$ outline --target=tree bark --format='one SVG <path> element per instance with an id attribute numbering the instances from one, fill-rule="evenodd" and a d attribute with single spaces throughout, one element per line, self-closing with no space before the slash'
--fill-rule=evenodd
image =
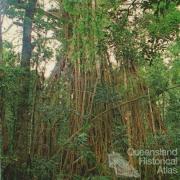
<path id="1" fill-rule="evenodd" d="M 4 63 L 3 62 L 3 46 L 2 33 L 2 16 L 0 13 L 0 64 Z"/>
<path id="2" fill-rule="evenodd" d="M 2 88 L 0 90 L 0 155 L 2 155 L 2 143 L 3 145 L 2 134 L 3 136 L 2 129 L 3 131 L 2 127 L 4 119 L 4 92 Z M 0 13 L 0 66 L 3 62 L 3 57 L 2 53 L 3 53 L 2 36 L 2 17 Z M 0 180 L 2 175 L 1 168 L 1 160 L 0 162 Z M 1 75 L 0 77 L 0 82 L 1 80 Z"/>
<path id="3" fill-rule="evenodd" d="M 25 11 L 25 14 L 23 26 L 23 44 L 22 51 L 21 66 L 28 69 L 30 68 L 30 62 L 32 51 L 32 45 L 31 40 L 32 40 L 31 36 L 32 32 L 33 20 L 36 7 L 36 4 L 37 0 L 29 0 L 28 6 L 27 7 Z"/>
<path id="4" fill-rule="evenodd" d="M 30 120 L 29 107 L 29 103 L 30 73 L 30 62 L 32 54 L 32 42 L 31 44 L 32 39 L 31 36 L 32 32 L 33 20 L 35 12 L 36 4 L 37 0 L 29 0 L 28 4 L 25 10 L 25 13 L 23 25 L 23 42 L 22 49 L 21 66 L 23 70 L 23 73 L 21 78 L 20 79 L 19 101 L 18 105 L 17 116 L 16 128 L 15 137 L 16 141 L 15 152 L 17 156 L 19 164 L 26 162 L 28 162 L 29 156 L 28 148 L 29 144 L 29 126 Z"/>

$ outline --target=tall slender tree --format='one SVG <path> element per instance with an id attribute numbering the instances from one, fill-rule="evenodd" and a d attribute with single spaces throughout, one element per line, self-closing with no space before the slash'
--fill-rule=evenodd
<path id="1" fill-rule="evenodd" d="M 21 66 L 23 69 L 23 73 L 20 82 L 20 95 L 19 99 L 17 117 L 16 130 L 15 137 L 17 141 L 15 148 L 15 151 L 17 156 L 20 163 L 24 163 L 28 161 L 29 157 L 28 152 L 28 144 L 29 146 L 28 139 L 28 135 L 29 129 L 28 131 L 30 115 L 29 112 L 29 103 L 30 73 L 30 62 L 32 54 L 32 40 L 31 33 L 32 35 L 33 22 L 36 6 L 37 0 L 29 0 L 27 5 L 25 9 L 25 12 L 23 24 L 23 38 L 22 51 L 21 62 Z"/>
<path id="2" fill-rule="evenodd" d="M 2 21 L 3 23 L 2 19 L 3 5 L 2 1 L 0 1 L 0 65 L 2 62 L 2 53 L 3 49 L 2 40 Z"/>

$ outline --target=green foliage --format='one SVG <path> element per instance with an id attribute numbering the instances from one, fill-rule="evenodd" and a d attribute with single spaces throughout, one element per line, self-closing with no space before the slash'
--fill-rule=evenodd
<path id="1" fill-rule="evenodd" d="M 36 71 L 31 70 L 29 83 L 30 91 L 29 102 L 30 108 L 29 112 L 32 122 L 32 136 L 36 136 L 33 143 L 39 147 L 32 147 L 32 156 L 31 167 L 26 167 L 25 163 L 22 164 L 22 171 L 27 171 L 35 179 L 41 180 L 56 179 L 62 180 L 66 176 L 71 179 L 108 180 L 112 179 L 113 174 L 107 167 L 106 162 L 97 163 L 97 158 L 93 148 L 89 143 L 90 135 L 98 134 L 101 141 L 105 141 L 112 146 L 105 149 L 108 151 L 115 150 L 127 156 L 128 141 L 127 128 L 124 124 L 121 111 L 135 107 L 130 103 L 124 108 L 112 106 L 123 99 L 128 100 L 127 94 L 143 96 L 148 86 L 150 93 L 153 97 L 152 101 L 162 112 L 158 115 L 163 117 L 164 122 L 168 128 L 168 134 L 156 134 L 156 137 L 149 131 L 143 134 L 147 140 L 145 146 L 152 147 L 157 144 L 168 147 L 169 138 L 171 138 L 171 147 L 179 147 L 179 143 L 180 97 L 180 92 L 178 88 L 167 89 L 174 86 L 178 87 L 180 83 L 180 67 L 179 54 L 180 44 L 178 40 L 172 44 L 169 48 L 172 58 L 167 66 L 158 52 L 149 54 L 154 60 L 151 66 L 147 64 L 141 52 L 140 43 L 146 51 L 148 49 L 145 38 L 168 38 L 172 35 L 176 39 L 180 21 L 180 12 L 176 9 L 176 5 L 171 3 L 167 5 L 164 0 L 158 3 L 154 0 L 149 2 L 145 8 L 151 9 L 151 12 L 143 16 L 142 22 L 135 21 L 131 28 L 128 17 L 129 11 L 121 12 L 120 6 L 123 1 L 117 0 L 96 0 L 97 7 L 93 9 L 90 0 L 64 0 L 59 2 L 61 12 L 63 17 L 59 19 L 49 17 L 44 19 L 44 12 L 38 9 L 33 22 L 35 30 L 38 31 L 38 37 L 32 44 L 35 48 L 31 58 L 32 62 L 36 65 L 45 60 L 50 59 L 53 55 L 52 49 L 46 46 L 47 39 L 41 36 L 41 31 L 46 32 L 50 30 L 54 30 L 55 38 L 63 44 L 57 51 L 57 58 L 68 57 L 68 66 L 80 65 L 80 78 L 84 78 L 84 73 L 90 74 L 95 79 L 100 72 L 100 76 L 95 95 L 89 98 L 85 98 L 85 104 L 91 102 L 93 97 L 93 111 L 98 114 L 100 109 L 106 111 L 108 107 L 112 108 L 112 117 L 108 116 L 112 122 L 112 139 L 108 139 L 108 135 L 103 129 L 105 121 L 100 121 L 98 117 L 96 122 L 103 125 L 93 133 L 93 129 L 90 119 L 94 116 L 88 113 L 89 109 L 84 112 L 83 122 L 74 129 L 69 129 L 73 126 L 72 121 L 72 114 L 79 116 L 82 112 L 76 112 L 84 106 L 77 101 L 78 107 L 73 107 L 74 103 L 71 81 L 74 75 L 69 67 L 67 75 L 56 78 L 41 82 L 41 78 Z M 13 45 L 5 41 L 3 53 L 4 62 L 0 69 L 0 90 L 3 97 L 5 116 L 3 125 L 8 135 L 8 157 L 3 156 L 3 169 L 10 164 L 16 163 L 17 158 L 13 156 L 14 145 L 16 142 L 14 138 L 15 126 L 17 119 L 18 102 L 21 98 L 19 83 L 22 79 L 25 72 L 22 68 L 19 68 L 19 59 L 18 54 L 13 51 Z M 62 161 L 65 165 L 67 159 L 63 157 L 69 151 L 74 153 L 73 159 L 77 157 L 77 161 L 82 160 L 87 163 L 87 169 L 95 166 L 95 170 L 91 172 L 83 172 L 86 176 L 64 174 L 59 171 Z M 123 80 L 124 76 L 118 77 L 122 83 L 118 85 L 118 91 L 114 82 L 108 83 L 103 79 L 106 75 L 104 71 L 108 68 L 109 77 L 113 80 L 114 71 L 118 71 L 118 76 L 123 67 L 127 76 L 127 87 L 125 87 Z M 24 14 L 24 8 L 20 8 L 16 1 L 11 0 L 11 4 L 6 13 L 11 18 L 16 18 L 21 21 Z M 116 61 L 120 62 L 120 66 L 117 65 L 116 70 L 109 67 L 111 63 L 107 59 L 108 54 L 107 51 L 110 46 L 114 49 Z M 69 139 L 72 130 L 78 130 L 78 127 L 82 129 L 74 137 Z M 87 82 L 87 88 L 90 92 L 94 92 L 94 86 L 92 89 L 91 80 Z M 149 34 L 143 35 L 142 39 L 138 37 L 142 31 L 146 33 L 148 29 Z M 47 145 L 47 149 L 53 152 L 44 152 L 43 145 Z M 143 92 L 137 92 L 142 84 Z M 144 116 L 144 110 L 137 115 Z M 147 106 L 147 99 L 145 99 L 143 104 Z M 80 89 L 86 84 L 80 83 Z M 98 104 L 105 105 L 98 109 Z M 102 147 L 95 150 L 100 152 Z M 142 78 L 145 82 L 138 82 Z M 99 69 L 94 65 L 100 65 Z M 107 176 L 99 176 L 104 173 Z M 138 74 L 140 68 L 142 73 Z M 104 65 L 108 67 L 100 67 Z M 138 130 L 134 131 L 138 134 Z"/>
<path id="2" fill-rule="evenodd" d="M 17 104 L 19 97 L 19 85 L 18 87 L 20 75 L 21 76 L 23 74 L 23 70 L 16 66 L 15 65 L 17 59 L 17 55 L 11 50 L 12 46 L 10 43 L 6 42 L 4 46 L 3 56 L 4 64 L 0 66 L 0 91 L 3 96 L 4 104 L 4 111 L 5 115 L 4 120 L 4 127 L 7 133 L 9 138 L 7 143 L 8 147 L 8 151 L 11 155 L 13 153 L 14 143 L 14 134 L 16 117 L 17 109 Z"/>
<path id="3" fill-rule="evenodd" d="M 92 177 L 92 180 L 111 180 L 113 178 L 106 176 L 95 176 L 97 177 Z"/>
<path id="4" fill-rule="evenodd" d="M 128 139 L 126 131 L 126 129 L 125 124 L 124 126 L 121 122 L 120 124 L 120 119 L 121 117 L 118 118 L 118 116 L 116 113 L 116 119 L 114 119 L 113 135 L 114 139 L 113 138 L 113 143 L 114 149 L 118 152 L 120 152 L 125 155 L 127 154 L 125 153 L 128 146 Z"/>
<path id="5" fill-rule="evenodd" d="M 38 178 L 38 180 L 50 180 L 52 178 L 52 174 L 56 171 L 57 167 L 57 162 L 53 160 L 49 160 L 41 158 L 36 158 L 38 159 L 33 159 L 31 167 L 30 172 L 34 178 Z"/>
<path id="6" fill-rule="evenodd" d="M 164 14 L 157 17 L 153 15 L 152 14 L 147 16 L 147 21 L 149 21 L 149 26 L 148 24 L 147 28 L 151 36 L 155 38 L 166 38 L 171 34 L 179 30 L 180 18 L 180 11 L 176 9 L 176 6 L 172 5 Z M 164 6 L 164 3 L 160 3 L 161 6 Z"/>
<path id="7" fill-rule="evenodd" d="M 158 57 L 157 58 L 155 61 L 157 63 L 155 63 L 151 66 L 147 67 L 147 68 L 144 72 L 145 76 L 145 80 L 152 91 L 152 93 L 156 93 L 154 94 L 159 95 L 163 93 L 168 88 L 169 84 L 169 71 L 167 67 L 165 65 L 162 59 Z"/>
<path id="8" fill-rule="evenodd" d="M 172 66 L 170 70 L 172 80 L 172 84 L 176 85 L 174 84 L 180 84 L 180 63 L 179 59 L 175 59 L 172 64 Z"/>
<path id="9" fill-rule="evenodd" d="M 179 52 L 180 46 L 180 40 L 179 39 L 169 47 L 169 51 L 176 57 L 180 56 L 180 50 Z"/>
<path id="10" fill-rule="evenodd" d="M 120 95 L 116 92 L 114 92 L 113 88 L 114 90 L 114 88 L 108 85 L 102 85 L 100 84 L 97 88 L 97 89 L 94 101 L 96 103 L 109 103 L 117 101 L 120 99 Z"/>
<path id="11" fill-rule="evenodd" d="M 171 46 L 170 47 L 170 51 L 173 55 L 173 59 L 170 65 L 171 65 L 170 68 L 169 72 L 170 74 L 170 83 L 173 88 L 169 90 L 167 96 L 168 94 L 169 98 L 167 110 L 167 120 L 170 122 L 174 122 L 169 126 L 174 126 L 174 128 L 176 127 L 178 122 L 180 119 L 180 110 L 179 112 L 180 104 L 180 69 L 179 52 L 179 48 L 178 50 L 179 45 L 179 41 L 176 42 L 176 43 Z"/>

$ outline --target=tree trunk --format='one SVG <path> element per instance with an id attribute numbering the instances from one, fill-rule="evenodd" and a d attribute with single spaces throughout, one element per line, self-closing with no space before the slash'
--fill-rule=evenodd
<path id="1" fill-rule="evenodd" d="M 30 62 L 32 51 L 31 35 L 32 33 L 33 20 L 35 11 L 36 5 L 37 0 L 29 0 L 28 6 L 27 7 L 25 11 L 25 14 L 23 26 L 23 42 L 22 53 L 21 66 L 27 69 L 30 69 Z"/>
<path id="2" fill-rule="evenodd" d="M 30 119 L 29 108 L 29 103 L 30 73 L 30 61 L 32 53 L 32 48 L 31 37 L 32 31 L 33 21 L 36 5 L 37 0 L 29 0 L 27 7 L 25 10 L 25 14 L 23 26 L 23 42 L 22 49 L 21 66 L 23 69 L 23 73 L 20 82 L 19 100 L 17 116 L 16 128 L 15 137 L 16 141 L 15 152 L 17 156 L 19 164 L 23 163 L 28 162 L 29 156 L 28 152 L 29 140 L 29 135 L 28 137 Z"/>
<path id="3" fill-rule="evenodd" d="M 2 34 L 2 16 L 0 13 L 0 64 L 2 64 L 3 60 L 3 47 Z"/>
<path id="4" fill-rule="evenodd" d="M 4 118 L 4 96 L 2 88 L 0 90 L 0 155 L 2 155 L 2 142 L 3 144 L 2 139 L 2 126 Z M 2 39 L 2 17 L 0 13 L 0 63 L 1 65 L 3 61 L 2 50 L 3 52 Z M 1 160 L 0 162 L 0 180 L 2 175 L 1 168 Z M 0 76 L 0 82 L 1 80 L 1 74 Z"/>

